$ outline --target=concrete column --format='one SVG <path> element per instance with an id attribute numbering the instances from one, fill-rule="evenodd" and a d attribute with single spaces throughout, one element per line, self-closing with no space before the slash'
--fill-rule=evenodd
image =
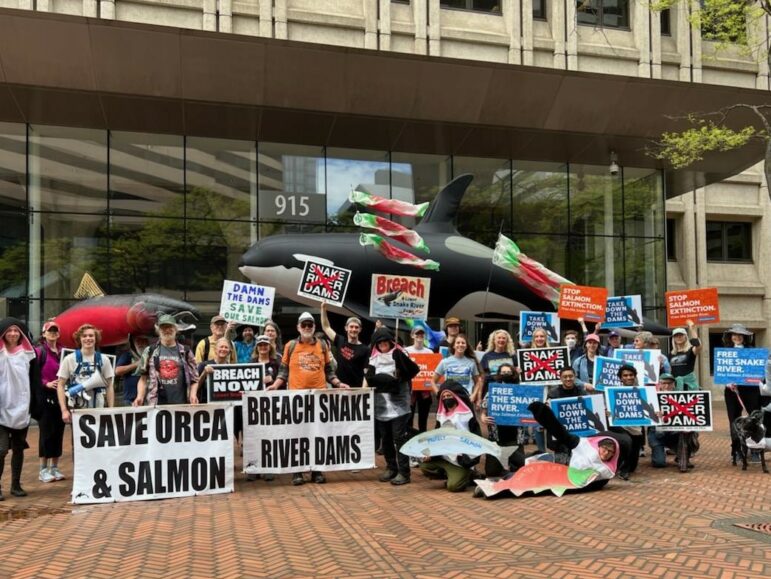
<path id="1" fill-rule="evenodd" d="M 633 24 L 632 22 L 635 43 L 639 52 L 638 71 L 638 76 L 644 78 L 651 78 L 651 65 L 650 44 L 651 40 L 650 31 L 651 12 L 647 4 L 643 2 L 634 2 Z"/>
<path id="2" fill-rule="evenodd" d="M 702 82 L 702 41 L 701 32 L 698 27 L 694 27 L 689 23 L 690 30 L 692 41 L 692 58 L 693 80 L 695 82 Z M 691 11 L 693 12 L 696 6 L 698 6 L 698 0 L 692 0 L 692 6 Z"/>
<path id="3" fill-rule="evenodd" d="M 522 64 L 532 66 L 534 61 L 534 49 L 533 47 L 534 41 L 532 0 L 522 0 L 521 27 Z M 513 5 L 516 7 L 516 0 Z"/>
<path id="4" fill-rule="evenodd" d="M 259 34 L 260 36 L 269 38 L 273 36 L 273 0 L 259 0 Z"/>
<path id="5" fill-rule="evenodd" d="M 428 0 L 428 17 L 427 21 L 428 41 L 428 54 L 434 56 L 441 56 L 441 21 L 440 0 Z"/>
<path id="6" fill-rule="evenodd" d="M 652 73 L 652 78 L 658 79 L 662 78 L 661 58 L 661 18 L 660 13 L 651 13 L 651 52 L 650 56 Z"/>
<path id="7" fill-rule="evenodd" d="M 203 0 L 202 30 L 209 31 L 217 31 L 216 12 L 217 0 Z"/>
<path id="8" fill-rule="evenodd" d="M 219 32 L 232 33 L 232 0 L 218 0 L 219 10 Z"/>
<path id="9" fill-rule="evenodd" d="M 18 0 L 18 8 L 21 9 L 29 10 L 33 10 L 33 6 L 34 4 L 33 0 Z"/>
<path id="10" fill-rule="evenodd" d="M 364 35 L 364 48 L 376 50 L 378 47 L 378 4 L 379 0 L 362 0 L 363 4 L 363 10 L 365 26 Z"/>
<path id="11" fill-rule="evenodd" d="M 37 11 L 46 12 L 50 12 L 51 10 L 51 0 L 37 0 Z"/>
<path id="12" fill-rule="evenodd" d="M 565 0 L 565 19 L 567 23 L 566 52 L 568 70 L 578 70 L 578 29 L 576 9 L 576 2 L 572 0 Z"/>
<path id="13" fill-rule="evenodd" d="M 515 0 L 504 0 L 502 6 L 503 10 L 502 14 L 504 19 L 506 29 L 509 35 L 509 40 L 508 63 L 513 64 L 522 64 L 522 45 L 521 41 L 522 31 L 522 24 L 520 20 L 520 16 L 519 3 Z M 529 4 L 531 0 L 521 0 L 522 4 L 522 11 L 526 11 L 526 4 Z"/>
<path id="14" fill-rule="evenodd" d="M 428 0 L 412 0 L 414 26 L 415 30 L 415 54 L 420 54 L 424 55 L 428 54 L 428 33 L 427 22 Z"/>
<path id="15" fill-rule="evenodd" d="M 671 9 L 671 15 L 676 17 L 676 41 L 678 54 L 680 55 L 680 65 L 679 80 L 686 82 L 691 81 L 691 70 L 692 64 L 690 52 L 691 36 L 691 27 L 689 19 L 690 15 L 689 7 L 687 2 L 678 2 Z"/>
<path id="16" fill-rule="evenodd" d="M 565 6 L 566 0 L 553 0 L 546 4 L 551 10 L 548 20 L 551 26 L 552 34 L 554 41 L 554 60 L 553 65 L 555 69 L 567 69 L 566 41 L 565 34 Z"/>
<path id="17" fill-rule="evenodd" d="M 41 321 L 41 279 L 42 275 L 41 266 L 42 242 L 41 219 L 40 213 L 31 213 L 29 215 L 29 249 L 28 272 L 28 295 L 31 299 L 29 306 L 30 321 Z M 29 145 L 28 168 L 28 202 L 30 211 L 40 210 L 42 190 L 41 186 L 39 160 L 39 137 L 35 135 L 30 127 L 28 131 Z"/>
<path id="18" fill-rule="evenodd" d="M 769 90 L 771 86 L 769 83 L 769 62 L 766 56 L 767 52 L 767 41 L 757 46 L 754 54 L 755 60 L 758 64 L 758 73 L 756 79 L 756 89 Z M 758 39 L 768 39 L 771 32 L 769 29 L 768 16 L 764 16 L 755 20 L 753 24 L 753 29 L 751 32 L 751 36 Z"/>
<path id="19" fill-rule="evenodd" d="M 710 281 L 707 272 L 706 243 L 706 192 L 704 188 L 697 188 L 692 195 L 693 210 L 692 214 L 694 221 L 694 247 L 695 279 L 693 284 L 689 284 L 689 287 L 710 287 Z M 701 326 L 698 330 L 700 339 L 705 346 L 703 355 L 699 356 L 699 382 L 702 387 L 712 386 L 709 371 L 709 327 Z M 714 393 L 718 393 L 718 388 Z"/>
<path id="20" fill-rule="evenodd" d="M 378 49 L 386 51 L 391 51 L 391 14 L 390 10 L 391 4 L 390 0 L 379 0 L 380 10 L 377 25 L 379 33 L 379 44 Z"/>
<path id="21" fill-rule="evenodd" d="M 273 15 L 274 19 L 274 36 L 278 39 L 288 39 L 287 0 L 274 0 L 274 11 Z"/>
<path id="22" fill-rule="evenodd" d="M 97 17 L 97 5 L 98 0 L 83 0 L 83 17 L 90 17 L 94 18 Z"/>
<path id="23" fill-rule="evenodd" d="M 115 0 L 100 0 L 100 18 L 105 19 L 115 19 L 116 15 Z"/>

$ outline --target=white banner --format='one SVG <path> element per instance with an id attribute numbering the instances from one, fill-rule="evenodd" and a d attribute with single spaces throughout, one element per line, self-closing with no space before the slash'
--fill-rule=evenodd
<path id="1" fill-rule="evenodd" d="M 275 288 L 271 287 L 228 280 L 224 280 L 219 314 L 228 321 L 259 326 L 263 326 L 272 316 L 273 305 L 275 300 Z"/>
<path id="2" fill-rule="evenodd" d="M 229 403 L 203 405 L 177 405 L 150 407 L 73 410 L 74 471 L 72 495 L 72 503 L 103 503 L 179 497 L 234 492 L 233 406 Z"/>
<path id="3" fill-rule="evenodd" d="M 340 390 L 303 390 L 245 392 L 243 398 L 243 471 L 249 474 L 287 473 L 375 468 L 374 429 L 374 392 L 370 389 Z"/>

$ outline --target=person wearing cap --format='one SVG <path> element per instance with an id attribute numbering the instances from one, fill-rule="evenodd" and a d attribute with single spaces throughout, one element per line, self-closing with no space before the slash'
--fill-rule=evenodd
<path id="1" fill-rule="evenodd" d="M 724 396 L 729 425 L 733 425 L 736 419 L 741 416 L 744 408 L 748 415 L 761 408 L 760 390 L 758 384 L 728 384 L 725 389 Z M 754 346 L 754 334 L 743 325 L 736 323 L 725 330 L 722 339 L 725 348 L 748 348 Z M 740 441 L 731 427 L 731 442 L 732 462 L 735 466 L 740 455 Z"/>
<path id="2" fill-rule="evenodd" d="M 195 349 L 195 361 L 199 364 L 207 360 L 213 360 L 216 355 L 214 351 L 214 345 L 219 339 L 227 336 L 230 339 L 235 329 L 235 323 L 229 323 L 222 315 L 216 315 L 211 318 L 210 325 L 211 334 L 207 337 L 199 341 Z M 231 343 L 231 350 L 229 362 L 233 364 L 237 363 L 237 356 L 235 347 Z"/>
<path id="3" fill-rule="evenodd" d="M 280 359 L 272 342 L 269 336 L 264 334 L 259 336 L 255 340 L 255 346 L 254 351 L 249 361 L 251 363 L 260 363 L 265 365 L 265 374 L 263 380 L 264 387 L 270 386 L 277 376 L 280 365 Z"/>
<path id="4" fill-rule="evenodd" d="M 59 461 L 62 454 L 62 450 L 65 425 L 62 419 L 57 397 L 58 371 L 60 365 L 61 347 L 59 343 L 60 331 L 55 321 L 49 320 L 43 325 L 42 332 L 36 351 L 41 374 L 41 390 L 39 398 L 40 407 L 39 430 L 39 456 L 40 462 L 39 481 L 46 483 L 65 479 L 58 467 Z"/>
<path id="5" fill-rule="evenodd" d="M 676 328 L 672 333 L 671 350 L 669 359 L 671 370 L 671 374 L 676 378 L 676 390 L 699 390 L 699 385 L 695 373 L 695 363 L 702 349 L 702 345 L 698 337 L 693 321 L 688 320 L 687 325 L 690 332 L 690 341 L 688 331 L 684 328 Z"/>
<path id="6" fill-rule="evenodd" d="M 455 338 L 461 334 L 461 326 L 459 318 L 452 316 L 446 318 L 444 321 L 444 330 L 446 335 L 444 339 L 440 341 L 436 351 L 439 352 L 450 352 L 446 355 L 452 355 L 453 348 L 452 348 Z"/>
<path id="7" fill-rule="evenodd" d="M 279 369 L 278 376 L 266 390 L 274 390 L 281 389 L 285 384 L 290 390 L 307 389 L 325 389 L 328 383 L 334 387 L 346 389 L 350 387 L 340 380 L 335 374 L 332 368 L 330 352 L 322 340 L 317 339 L 314 335 L 315 329 L 315 320 L 309 312 L 304 312 L 299 316 L 297 326 L 299 337 L 290 341 L 286 344 Z M 311 471 L 311 481 L 318 484 L 326 483 L 326 479 L 323 473 Z M 302 473 L 294 473 L 292 481 L 292 485 L 300 485 L 305 483 Z"/>
<path id="8" fill-rule="evenodd" d="M 584 341 L 584 347 L 585 353 L 574 360 L 571 366 L 575 373 L 575 381 L 577 385 L 582 387 L 590 392 L 594 392 L 593 382 L 594 366 L 598 354 L 600 343 L 600 337 L 596 334 L 592 333 L 586 335 Z"/>
<path id="9" fill-rule="evenodd" d="M 199 378 L 195 359 L 190 349 L 177 341 L 178 326 L 175 318 L 167 313 L 158 317 L 156 328 L 160 341 L 145 349 L 136 371 L 140 376 L 137 395 L 133 406 L 149 405 L 182 404 L 193 402 L 191 393 L 198 385 Z"/>
<path id="10" fill-rule="evenodd" d="M 616 330 L 611 330 L 608 335 L 607 341 L 607 345 L 601 346 L 600 351 L 601 356 L 609 357 L 613 358 L 615 351 L 624 347 L 621 340 L 621 336 Z"/>
<path id="11" fill-rule="evenodd" d="M 355 388 L 362 387 L 370 353 L 370 348 L 358 339 L 362 328 L 362 321 L 357 317 L 349 317 L 345 324 L 345 336 L 336 332 L 330 325 L 327 312 L 327 304 L 322 302 L 320 309 L 320 319 L 323 332 L 331 341 L 335 348 L 334 355 L 337 365 L 336 373 L 342 381 Z"/>
<path id="12" fill-rule="evenodd" d="M 236 354 L 237 363 L 242 364 L 249 362 L 255 350 L 256 345 L 255 338 L 257 328 L 251 325 L 243 324 L 238 327 L 236 331 L 237 336 L 233 343 Z"/>
<path id="13" fill-rule="evenodd" d="M 644 443 L 644 437 L 641 427 L 630 427 L 611 427 L 609 431 L 620 433 L 626 433 L 631 439 L 631 444 L 627 452 L 622 453 L 619 471 L 619 477 L 627 481 L 631 474 L 635 472 L 639 462 L 640 452 Z M 631 364 L 624 363 L 619 369 L 617 374 L 623 386 L 639 386 L 637 372 L 636 368 Z"/>
<path id="14" fill-rule="evenodd" d="M 408 423 L 411 427 L 414 423 L 414 416 L 417 409 L 418 419 L 418 431 L 422 433 L 427 430 L 428 419 L 433 401 L 432 393 L 429 389 L 425 391 L 413 391 L 411 395 L 410 414 L 410 419 Z M 420 326 L 416 326 L 411 329 L 410 335 L 413 342 L 411 346 L 404 348 L 404 350 L 408 355 L 417 354 L 430 354 L 434 352 L 425 345 L 426 332 L 424 328 Z M 411 459 L 411 466 L 417 466 L 417 460 Z"/>
<path id="15" fill-rule="evenodd" d="M 674 451 L 677 456 L 676 460 L 681 472 L 686 472 L 694 466 L 690 460 L 691 455 L 698 447 L 698 443 L 692 432 L 672 432 L 658 431 L 656 427 L 648 427 L 647 432 L 647 438 L 651 451 L 651 466 L 655 468 L 662 468 L 666 466 L 666 449 Z M 656 387 L 658 392 L 671 392 L 676 390 L 676 379 L 674 375 L 668 373 L 664 373 L 659 376 L 659 382 Z"/>

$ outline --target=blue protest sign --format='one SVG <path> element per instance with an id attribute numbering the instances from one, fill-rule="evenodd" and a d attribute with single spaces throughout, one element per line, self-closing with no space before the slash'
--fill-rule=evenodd
<path id="1" fill-rule="evenodd" d="M 579 436 L 591 436 L 607 430 L 605 398 L 601 393 L 596 395 L 551 399 L 550 406 L 557 419 L 570 432 Z"/>
<path id="2" fill-rule="evenodd" d="M 629 296 L 614 296 L 607 299 L 605 320 L 602 323 L 603 328 L 619 328 L 636 327 L 642 325 L 642 303 L 640 295 L 631 295 Z"/>
<path id="3" fill-rule="evenodd" d="M 532 414 L 527 408 L 533 401 L 544 401 L 544 387 L 537 385 L 490 383 L 488 394 L 488 415 L 495 419 L 496 425 L 521 426 L 532 426 L 537 424 Z"/>
<path id="4" fill-rule="evenodd" d="M 643 370 L 644 384 L 648 384 L 652 385 L 657 384 L 660 372 L 660 363 L 661 351 L 657 349 L 633 349 L 625 348 L 623 349 L 616 349 L 613 354 L 613 358 L 631 362 L 641 362 L 643 365 Z"/>
<path id="5" fill-rule="evenodd" d="M 596 390 L 602 391 L 607 387 L 623 386 L 617 373 L 622 366 L 631 364 L 637 371 L 638 385 L 642 383 L 642 377 L 645 372 L 644 364 L 640 361 L 626 361 L 619 359 L 599 356 L 595 358 L 593 377 L 593 384 Z"/>
<path id="6" fill-rule="evenodd" d="M 617 387 L 607 388 L 604 392 L 610 417 L 610 426 L 626 427 L 655 426 L 659 421 L 658 413 L 659 409 L 658 399 L 655 387 L 646 386 L 644 387 Z"/>
<path id="7" fill-rule="evenodd" d="M 551 344 L 559 344 L 560 340 L 560 319 L 556 312 L 544 312 L 522 311 L 520 315 L 519 333 L 521 342 L 528 343 L 532 342 L 532 334 L 536 329 L 541 328 L 545 329 L 548 334 L 548 338 Z"/>
<path id="8" fill-rule="evenodd" d="M 756 385 L 765 379 L 765 366 L 769 356 L 767 348 L 715 348 L 714 353 L 714 383 L 720 385 L 735 384 L 739 385 L 746 384 Z"/>

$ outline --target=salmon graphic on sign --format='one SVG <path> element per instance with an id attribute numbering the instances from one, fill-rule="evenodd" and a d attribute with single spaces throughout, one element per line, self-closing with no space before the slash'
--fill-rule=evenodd
<path id="1" fill-rule="evenodd" d="M 403 319 L 407 318 L 425 320 L 428 314 L 430 283 L 430 278 L 380 274 L 373 274 L 372 281 L 370 303 L 370 316 L 378 318 L 395 319 Z"/>

